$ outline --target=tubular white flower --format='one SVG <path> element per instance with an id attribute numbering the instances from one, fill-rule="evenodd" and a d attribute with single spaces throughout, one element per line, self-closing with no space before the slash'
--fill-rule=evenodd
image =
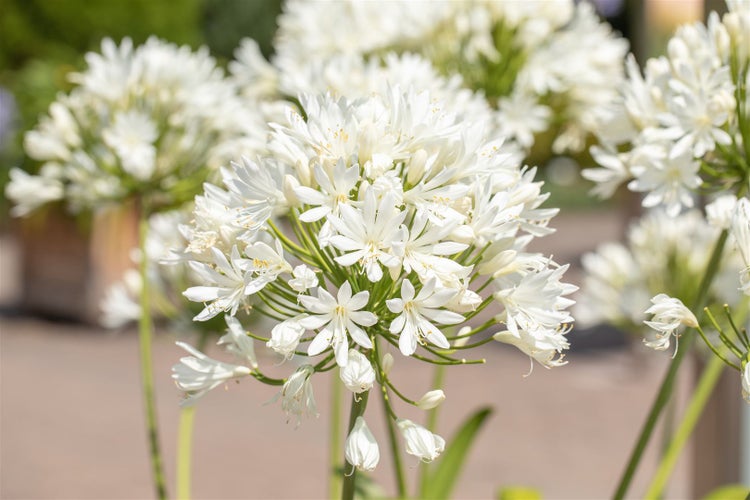
<path id="1" fill-rule="evenodd" d="M 282 410 L 288 415 L 293 415 L 297 417 L 297 423 L 298 425 L 302 416 L 310 417 L 318 415 L 313 392 L 311 377 L 314 372 L 314 368 L 310 365 L 303 365 L 296 370 L 287 380 L 283 385 L 280 393 Z"/>
<path id="2" fill-rule="evenodd" d="M 740 275 L 741 289 L 745 295 L 750 295 L 750 201 L 746 198 L 741 198 L 737 202 L 731 222 L 730 231 L 734 239 L 735 243 L 744 262 L 745 266 Z"/>
<path id="3" fill-rule="evenodd" d="M 437 458 L 443 451 L 445 446 L 445 440 L 438 435 L 431 432 L 425 428 L 407 419 L 398 419 L 397 424 L 405 441 L 406 447 L 406 452 L 417 457 L 424 462 L 431 462 Z"/>
<path id="4" fill-rule="evenodd" d="M 307 329 L 314 330 L 323 327 L 315 337 L 308 347 L 308 355 L 313 356 L 319 354 L 329 346 L 333 348 L 336 357 L 336 361 L 339 366 L 346 366 L 348 359 L 348 339 L 347 334 L 359 345 L 368 349 L 372 348 L 372 342 L 361 326 L 368 327 L 374 325 L 377 321 L 377 317 L 372 312 L 360 310 L 366 306 L 369 299 L 369 291 L 362 291 L 352 296 L 352 289 L 350 283 L 345 281 L 339 290 L 336 299 L 323 288 L 317 288 L 318 297 L 300 295 L 299 300 L 312 314 L 300 320 L 300 324 Z"/>
<path id="5" fill-rule="evenodd" d="M 348 362 L 345 366 L 340 367 L 340 379 L 349 390 L 356 394 L 362 393 L 371 389 L 376 379 L 376 375 L 372 365 L 365 355 L 354 349 L 350 349 L 348 355 Z"/>
<path id="6" fill-rule="evenodd" d="M 249 364 L 253 369 L 257 369 L 258 365 L 255 353 L 253 339 L 246 334 L 240 322 L 234 317 L 225 314 L 225 320 L 228 327 L 226 333 L 219 339 L 218 344 L 224 345 L 226 350 L 231 353 L 244 362 Z"/>
<path id="7" fill-rule="evenodd" d="M 379 461 L 380 456 L 378 444 L 362 416 L 358 416 L 345 444 L 345 456 L 348 463 L 360 470 L 367 471 L 371 471 L 375 469 Z"/>
<path id="8" fill-rule="evenodd" d="M 647 320 L 643 322 L 656 332 L 656 339 L 651 341 L 644 340 L 647 346 L 657 350 L 663 350 L 669 347 L 671 335 L 679 336 L 678 330 L 679 326 L 698 327 L 698 321 L 694 315 L 679 299 L 670 297 L 665 294 L 659 294 L 650 299 L 653 305 L 644 312 L 653 316 L 652 320 Z"/>
<path id="9" fill-rule="evenodd" d="M 745 362 L 742 368 L 741 376 L 742 394 L 744 400 L 748 403 L 750 403 L 750 363 Z"/>
<path id="10" fill-rule="evenodd" d="M 235 365 L 217 361 L 209 357 L 183 342 L 176 342 L 177 345 L 187 351 L 191 356 L 181 358 L 180 363 L 174 365 L 172 369 L 172 376 L 178 388 L 186 393 L 186 397 L 181 404 L 190 405 L 210 390 L 229 380 L 246 376 L 252 373 L 251 369 L 245 366 Z"/>
<path id="11" fill-rule="evenodd" d="M 441 404 L 445 399 L 446 397 L 443 391 L 438 389 L 426 392 L 417 402 L 417 407 L 423 410 L 427 410 L 435 408 Z"/>

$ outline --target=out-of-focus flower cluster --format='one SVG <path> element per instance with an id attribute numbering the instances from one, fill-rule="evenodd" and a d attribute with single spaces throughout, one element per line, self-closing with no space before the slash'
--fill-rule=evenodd
<path id="1" fill-rule="evenodd" d="M 73 74 L 70 79 L 78 85 L 68 94 L 60 96 L 35 128 L 25 135 L 24 147 L 28 156 L 41 163 L 39 174 L 31 175 L 19 169 L 12 169 L 7 195 L 16 205 L 13 211 L 18 215 L 25 215 L 44 203 L 64 199 L 75 212 L 138 196 L 145 200 L 152 210 L 178 206 L 192 198 L 211 171 L 238 154 L 262 142 L 250 132 L 256 124 L 263 122 L 246 101 L 240 100 L 234 87 L 205 49 L 194 51 L 152 38 L 137 48 L 126 38 L 119 46 L 107 38 L 102 43 L 102 52 L 86 54 L 86 71 Z"/>
<path id="2" fill-rule="evenodd" d="M 663 205 L 671 216 L 675 216 L 684 208 L 693 207 L 698 192 L 741 189 L 744 193 L 750 161 L 750 76 L 748 69 L 750 58 L 750 2 L 728 2 L 729 11 L 721 20 L 714 11 L 705 25 L 698 23 L 680 27 L 668 45 L 668 55 L 648 60 L 643 75 L 632 57 L 627 62 L 627 80 L 621 89 L 619 102 L 599 128 L 601 146 L 592 148 L 591 153 L 601 168 L 584 170 L 584 176 L 597 183 L 594 192 L 608 198 L 625 181 L 631 191 L 644 193 L 643 207 Z"/>
<path id="3" fill-rule="evenodd" d="M 292 416 L 315 414 L 312 375 L 338 367 L 343 382 L 354 394 L 369 390 L 376 382 L 415 406 L 430 408 L 445 397 L 437 390 L 416 401 L 400 394 L 388 375 L 392 348 L 409 357 L 440 364 L 474 363 L 454 353 L 494 339 L 513 345 L 546 366 L 558 366 L 568 345 L 565 335 L 572 322 L 567 295 L 576 289 L 560 280 L 565 269 L 546 256 L 525 251 L 532 238 L 550 233 L 547 223 L 558 210 L 539 208 L 547 197 L 533 179 L 535 170 L 523 167 L 484 123 L 458 117 L 426 91 L 402 91 L 396 86 L 385 93 L 358 99 L 300 95 L 301 113 L 290 110 L 284 123 L 273 124 L 266 155 L 233 163 L 231 169 L 222 169 L 223 187 L 208 184 L 196 202 L 187 255 L 202 284 L 186 289 L 185 296 L 206 306 L 194 319 L 202 321 L 223 313 L 231 327 L 236 313 L 250 309 L 274 321 L 270 336 L 249 333 L 284 358 L 309 355 L 309 361 L 287 379 L 273 381 L 261 371 L 248 347 L 226 340 L 229 350 L 243 353 L 245 364 L 233 366 L 193 353 L 175 367 L 175 379 L 191 401 L 227 378 L 251 376 L 266 382 L 282 384 L 282 408 Z M 417 440 L 426 430 L 409 421 L 398 420 L 407 442 L 416 437 L 407 451 L 429 461 L 442 451 L 443 439 Z M 370 442 L 367 433 L 358 427 L 354 442 Z M 351 453 L 369 465 L 375 456 Z M 452 325 L 470 325 L 455 334 Z"/>
<path id="4" fill-rule="evenodd" d="M 589 326 L 604 322 L 618 326 L 628 331 L 638 331 L 644 334 L 647 342 L 652 342 L 653 330 L 644 326 L 653 295 L 663 293 L 687 303 L 693 303 L 716 240 L 722 228 L 719 220 L 710 225 L 699 211 L 694 209 L 685 212 L 676 217 L 670 217 L 663 211 L 655 211 L 644 216 L 631 226 L 625 243 L 610 242 L 600 245 L 596 250 L 583 256 L 584 280 L 576 302 L 575 317 L 580 326 Z M 735 251 L 726 253 L 710 288 L 709 301 L 735 306 L 740 303 L 742 296 L 737 287 L 737 275 L 744 266 L 739 253 Z"/>
<path id="5" fill-rule="evenodd" d="M 444 74 L 449 85 L 474 90 L 493 107 L 492 121 L 499 131 L 527 152 L 540 134 L 552 135 L 554 153 L 581 151 L 596 128 L 600 115 L 617 94 L 616 88 L 623 79 L 622 61 L 627 49 L 627 42 L 614 34 L 609 26 L 599 21 L 590 4 L 565 0 L 545 2 L 489 1 L 455 2 L 434 1 L 429 3 L 344 1 L 327 3 L 323 9 L 317 1 L 289 0 L 280 19 L 273 65 L 259 63 L 258 57 L 239 56 L 235 68 L 253 88 L 273 89 L 289 96 L 319 88 L 335 92 L 359 87 L 364 90 L 383 84 L 382 73 L 398 74 L 402 84 L 413 83 L 416 88 L 429 89 L 445 101 L 445 96 L 433 91 L 442 85 L 433 75 Z M 469 105 L 483 107 L 468 92 L 457 96 L 465 113 L 470 113 Z"/>

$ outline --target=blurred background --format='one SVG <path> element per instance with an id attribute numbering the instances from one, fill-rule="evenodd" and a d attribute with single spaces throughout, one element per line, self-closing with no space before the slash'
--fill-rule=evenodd
<path id="1" fill-rule="evenodd" d="M 125 212 L 105 223 L 89 217 L 67 218 L 50 212 L 22 221 L 10 218 L 7 198 L 0 198 L 0 498 L 148 498 L 152 492 L 142 427 L 136 331 L 107 332 L 96 326 L 97 304 L 105 285 L 120 276 L 133 240 L 133 222 Z M 449 436 L 468 413 L 487 404 L 495 409 L 468 461 L 455 495 L 459 498 L 491 498 L 502 487 L 521 485 L 537 489 L 547 498 L 605 498 L 612 493 L 669 360 L 617 330 L 605 326 L 571 332 L 570 365 L 550 371 L 537 366 L 527 378 L 528 361 L 521 353 L 502 345 L 485 346 L 486 366 L 449 369 L 445 388 L 450 402 L 441 414 L 440 429 Z M 63 0 L 3 0 L 0 14 L 0 188 L 4 189 L 11 166 L 34 170 L 22 153 L 22 138 L 57 95 L 70 89 L 66 74 L 84 67 L 84 53 L 98 49 L 103 36 L 142 43 L 151 35 L 196 48 L 205 44 L 222 63 L 229 60 L 241 37 L 254 37 L 268 58 L 280 4 L 279 0 L 143 0 L 117 1 Z M 327 419 L 287 423 L 270 387 L 245 383 L 209 394 L 197 407 L 194 470 L 195 498 L 318 498 L 326 496 Z M 548 205 L 562 208 L 553 225 L 558 233 L 541 240 L 535 249 L 574 264 L 567 280 L 580 280 L 580 256 L 604 241 L 621 239 L 638 203 L 625 196 L 603 204 L 586 195 L 590 186 L 579 178 L 577 159 L 557 158 L 543 170 L 552 197 Z M 716 485 L 740 480 L 740 445 L 722 443 L 730 425 L 739 426 L 738 381 L 727 380 L 698 430 L 698 441 L 681 460 L 669 490 L 669 498 L 698 497 Z M 639 60 L 661 52 L 676 24 L 703 18 L 705 5 L 699 0 L 649 1 L 599 0 L 599 13 L 630 39 Z M 171 332 L 160 332 L 155 341 L 155 367 L 159 411 L 168 476 L 173 477 L 179 395 L 170 378 L 170 369 L 180 356 Z M 399 365 L 415 394 L 429 385 L 429 376 L 417 366 Z M 651 449 L 631 491 L 641 491 L 650 479 L 658 450 Z M 394 494 L 389 467 L 384 462 L 374 476 L 387 494 Z M 315 386 L 319 409 L 327 408 L 327 383 Z M 693 382 L 691 370 L 685 370 L 680 381 L 682 395 Z M 414 476 L 417 462 L 408 468 Z"/>

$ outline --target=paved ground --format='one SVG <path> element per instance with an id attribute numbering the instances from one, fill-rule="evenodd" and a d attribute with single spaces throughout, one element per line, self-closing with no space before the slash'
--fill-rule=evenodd
<path id="1" fill-rule="evenodd" d="M 537 366 L 528 378 L 529 360 L 513 348 L 490 344 L 476 355 L 488 358 L 485 366 L 454 367 L 448 371 L 445 402 L 440 424 L 442 434 L 449 437 L 463 417 L 482 406 L 491 405 L 495 410 L 469 459 L 455 496 L 459 498 L 491 498 L 499 487 L 519 484 L 539 488 L 550 499 L 604 498 L 610 496 L 668 360 L 640 348 L 576 349 L 569 355 L 570 365 L 549 371 Z M 77 324 L 51 322 L 6 313 L 0 322 L 0 498 L 147 498 L 151 497 L 139 388 L 137 338 L 133 331 L 114 334 Z M 326 495 L 325 471 L 327 453 L 328 381 L 322 377 L 316 380 L 315 393 L 321 415 L 298 426 L 287 422 L 277 403 L 269 403 L 276 390 L 248 381 L 212 392 L 197 405 L 194 492 L 196 498 L 320 498 Z M 162 332 L 155 341 L 155 366 L 160 421 L 170 484 L 174 467 L 178 394 L 169 377 L 169 369 L 181 355 L 170 334 Z M 562 261 L 592 244 L 590 221 L 572 222 L 554 255 Z M 394 370 L 406 393 L 418 395 L 429 389 L 430 373 L 419 363 L 399 362 Z M 2 301 L 12 300 L 13 251 L 6 239 L 2 253 Z M 669 498 L 687 497 L 686 464 L 680 464 Z M 389 461 L 385 455 L 375 476 L 389 494 L 394 492 Z M 379 407 L 374 403 L 368 421 L 384 450 L 386 441 L 382 426 L 378 425 Z M 599 220 L 598 239 L 619 233 L 617 220 Z M 632 491 L 641 492 L 654 457 L 650 454 Z M 410 475 L 414 475 L 419 464 L 407 459 Z M 588 344 L 585 339 L 573 337 L 574 346 Z"/>

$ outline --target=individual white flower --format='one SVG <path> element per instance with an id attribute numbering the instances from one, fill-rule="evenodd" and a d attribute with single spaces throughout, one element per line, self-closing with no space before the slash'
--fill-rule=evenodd
<path id="1" fill-rule="evenodd" d="M 376 375 L 372 365 L 365 355 L 355 349 L 350 349 L 348 355 L 348 362 L 345 366 L 340 367 L 340 379 L 349 390 L 356 394 L 367 391 L 372 387 L 375 381 Z"/>
<path id="2" fill-rule="evenodd" d="M 132 322 L 138 321 L 141 315 L 141 308 L 137 298 L 141 288 L 140 274 L 132 268 L 123 275 L 123 279 L 113 284 L 106 290 L 105 295 L 100 304 L 102 315 L 99 322 L 106 328 L 116 329 Z"/>
<path id="3" fill-rule="evenodd" d="M 314 372 L 314 368 L 310 365 L 302 365 L 291 375 L 283 385 L 280 393 L 282 410 L 289 416 L 293 415 L 297 417 L 297 424 L 302 416 L 318 416 L 317 409 L 314 398 L 313 389 L 311 381 L 311 377 Z"/>
<path id="4" fill-rule="evenodd" d="M 43 175 L 30 175 L 18 168 L 13 167 L 9 172 L 10 180 L 6 188 L 5 193 L 9 200 L 13 201 L 15 205 L 12 209 L 13 216 L 26 216 L 40 206 L 52 201 L 62 199 L 64 195 L 64 191 L 63 184 L 56 178 Z"/>
<path id="5" fill-rule="evenodd" d="M 156 126 L 147 115 L 136 110 L 116 113 L 112 126 L 102 131 L 102 138 L 105 144 L 114 150 L 122 163 L 123 169 L 137 179 L 143 181 L 150 179 L 154 174 L 156 166 L 156 156 L 157 150 L 154 143 L 159 135 Z"/>
<path id="6" fill-rule="evenodd" d="M 671 335 L 679 336 L 678 330 L 679 326 L 698 327 L 698 321 L 694 315 L 679 299 L 670 297 L 665 294 L 659 294 L 650 299 L 653 305 L 644 312 L 647 314 L 653 315 L 653 319 L 644 321 L 645 324 L 653 329 L 656 333 L 656 338 L 650 341 L 643 339 L 647 346 L 657 350 L 663 350 L 669 347 Z"/>
<path id="7" fill-rule="evenodd" d="M 273 327 L 270 340 L 265 344 L 273 350 L 287 359 L 291 359 L 305 331 L 305 327 L 300 324 L 300 320 L 304 318 L 304 314 L 299 316 L 285 320 Z"/>
<path id="8" fill-rule="evenodd" d="M 493 335 L 494 340 L 515 346 L 520 350 L 547 368 L 562 366 L 566 364 L 562 351 L 570 347 L 565 335 L 567 328 L 552 329 L 537 325 L 531 325 L 527 328 L 521 328 L 515 327 L 506 331 L 500 331 Z"/>
<path id="9" fill-rule="evenodd" d="M 285 260 L 281 242 L 275 239 L 275 248 L 270 247 L 269 245 L 263 242 L 256 242 L 251 244 L 246 247 L 244 253 L 248 258 L 242 262 L 248 274 L 247 283 L 244 292 L 245 295 L 255 294 L 264 288 L 267 284 L 276 280 L 280 273 L 292 273 L 292 266 Z"/>
<path id="10" fill-rule="evenodd" d="M 218 341 L 218 345 L 224 345 L 226 350 L 231 353 L 254 369 L 258 368 L 254 347 L 254 340 L 246 334 L 240 322 L 234 316 L 225 315 L 225 320 L 228 327 L 227 331 Z"/>
<path id="11" fill-rule="evenodd" d="M 190 405 L 210 390 L 232 379 L 246 376 L 252 373 L 251 369 L 245 366 L 229 364 L 212 359 L 183 342 L 175 343 L 191 355 L 180 359 L 180 363 L 174 365 L 172 369 L 172 376 L 178 388 L 186 393 L 186 397 L 181 404 Z"/>
<path id="12" fill-rule="evenodd" d="M 314 271 L 304 264 L 302 264 L 295 267 L 292 272 L 293 278 L 289 280 L 289 286 L 294 290 L 300 293 L 303 293 L 310 288 L 318 287 L 318 278 Z"/>
<path id="13" fill-rule="evenodd" d="M 674 147 L 663 157 L 658 159 L 654 158 L 653 163 L 647 166 L 635 166 L 632 170 L 636 178 L 627 185 L 633 191 L 648 193 L 643 200 L 643 207 L 653 207 L 659 205 L 664 205 L 668 214 L 673 217 L 677 215 L 683 207 L 692 207 L 694 203 L 693 192 L 702 182 L 698 174 L 700 162 L 694 160 L 690 149 Z"/>
<path id="14" fill-rule="evenodd" d="M 708 223 L 715 227 L 722 229 L 729 229 L 732 221 L 733 214 L 738 201 L 737 197 L 732 194 L 726 194 L 718 197 L 710 203 L 706 205 L 705 210 Z"/>
<path id="15" fill-rule="evenodd" d="M 247 285 L 245 276 L 246 260 L 241 257 L 236 246 L 233 246 L 229 260 L 220 250 L 213 247 L 210 249 L 214 260 L 215 268 L 208 264 L 194 261 L 190 261 L 191 268 L 203 282 L 211 283 L 210 287 L 203 285 L 189 287 L 183 294 L 189 300 L 196 302 L 209 302 L 203 310 L 195 317 L 195 321 L 205 321 L 215 316 L 221 312 L 229 312 L 233 317 L 246 294 L 245 290 Z"/>
<path id="16" fill-rule="evenodd" d="M 397 271 L 400 266 L 400 260 L 392 251 L 394 240 L 399 234 L 398 229 L 406 216 L 406 212 L 399 210 L 392 193 L 387 193 L 378 205 L 373 191 L 369 189 L 365 195 L 364 204 L 361 210 L 348 205 L 341 205 L 339 209 L 339 217 L 333 216 L 328 219 L 338 234 L 330 237 L 330 245 L 346 253 L 335 258 L 336 262 L 347 267 L 357 263 L 362 266 L 370 282 L 379 282 L 383 275 L 381 265 Z"/>
<path id="17" fill-rule="evenodd" d="M 743 399 L 748 403 L 750 403 L 750 363 L 745 362 L 743 367 L 741 375 L 742 393 Z"/>
<path id="18" fill-rule="evenodd" d="M 372 343 L 368 335 L 361 327 L 368 327 L 374 325 L 377 321 L 376 315 L 368 311 L 360 310 L 367 305 L 370 295 L 368 291 L 362 291 L 352 296 L 352 289 L 349 282 L 344 282 L 338 291 L 336 298 L 322 288 L 317 288 L 317 297 L 302 295 L 298 299 L 312 315 L 300 320 L 300 324 L 311 331 L 322 327 L 308 347 L 308 355 L 312 356 L 322 353 L 329 345 L 334 349 L 337 365 L 346 366 L 348 359 L 348 334 L 354 342 L 367 349 L 372 349 Z"/>
<path id="19" fill-rule="evenodd" d="M 740 275 L 741 289 L 745 295 L 750 295 L 750 201 L 746 198 L 741 198 L 737 202 L 731 224 L 730 230 L 740 254 L 744 262 L 745 266 Z"/>
<path id="20" fill-rule="evenodd" d="M 345 444 L 345 456 L 348 463 L 360 470 L 367 471 L 375 470 L 380 458 L 378 445 L 373 435 L 367 426 L 363 416 L 358 416 Z"/>
<path id="21" fill-rule="evenodd" d="M 431 322 L 447 325 L 457 324 L 464 320 L 463 315 L 441 308 L 456 295 L 456 290 L 447 288 L 436 289 L 437 283 L 434 278 L 423 285 L 419 293 L 415 295 L 415 289 L 412 283 L 407 279 L 403 280 L 401 286 L 401 298 L 389 299 L 385 302 L 389 310 L 398 316 L 392 320 L 389 329 L 392 334 L 400 334 L 399 341 L 399 348 L 406 357 L 412 355 L 416 350 L 417 343 L 425 339 L 434 345 L 443 349 L 449 349 L 450 345 L 442 332 Z"/>
<path id="22" fill-rule="evenodd" d="M 429 410 L 437 407 L 444 401 L 446 397 L 443 391 L 438 389 L 439 390 L 435 390 L 429 391 L 422 396 L 417 402 L 417 407 L 423 410 Z"/>
<path id="23" fill-rule="evenodd" d="M 401 432 L 406 444 L 406 452 L 417 457 L 424 462 L 431 462 L 437 458 L 444 450 L 445 444 L 445 440 L 438 435 L 431 432 L 425 428 L 407 419 L 398 419 L 397 424 Z"/>

